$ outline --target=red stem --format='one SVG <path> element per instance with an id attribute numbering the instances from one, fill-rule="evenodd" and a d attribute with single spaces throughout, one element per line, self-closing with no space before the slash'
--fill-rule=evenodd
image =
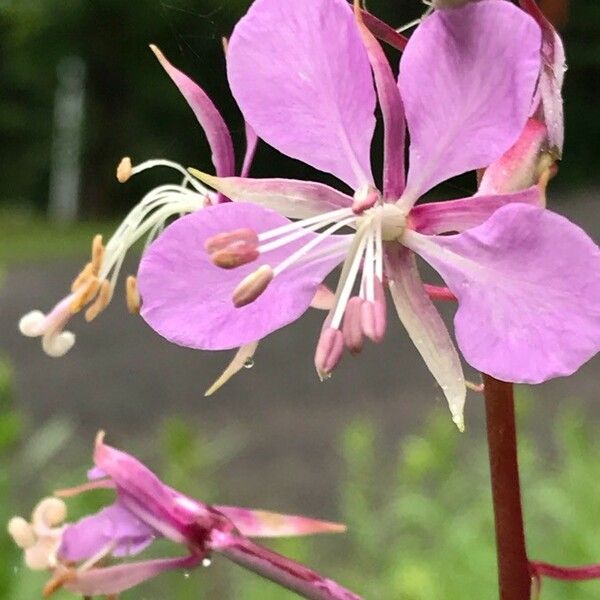
<path id="1" fill-rule="evenodd" d="M 585 581 L 600 578 L 600 564 L 575 567 L 563 567 L 542 562 L 536 561 L 530 563 L 531 572 L 538 577 L 546 577 L 559 580 L 570 581 Z"/>
<path id="2" fill-rule="evenodd" d="M 484 375 L 484 387 L 493 502 L 496 534 L 500 600 L 529 600 L 531 592 L 531 578 L 526 550 L 518 468 L 517 447 L 513 389 L 512 384 L 498 381 L 490 376 Z"/>

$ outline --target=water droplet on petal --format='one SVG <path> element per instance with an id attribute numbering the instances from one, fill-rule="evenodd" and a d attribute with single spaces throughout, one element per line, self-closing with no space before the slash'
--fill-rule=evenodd
<path id="1" fill-rule="evenodd" d="M 254 364 L 254 359 L 251 357 L 247 359 L 246 360 L 244 364 L 244 368 L 249 369 L 253 368 Z"/>

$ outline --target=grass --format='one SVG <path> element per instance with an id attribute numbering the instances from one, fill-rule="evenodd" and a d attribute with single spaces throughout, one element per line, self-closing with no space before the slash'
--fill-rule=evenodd
<path id="1" fill-rule="evenodd" d="M 15 264 L 21 264 L 31 262 L 43 262 L 64 259 L 80 259 L 85 260 L 90 250 L 91 240 L 95 234 L 102 233 L 108 236 L 116 228 L 116 223 L 108 221 L 104 222 L 80 222 L 70 225 L 53 224 L 44 219 L 31 214 L 0 211 L 0 230 L 2 234 L 0 244 L 0 264 L 9 267 Z"/>

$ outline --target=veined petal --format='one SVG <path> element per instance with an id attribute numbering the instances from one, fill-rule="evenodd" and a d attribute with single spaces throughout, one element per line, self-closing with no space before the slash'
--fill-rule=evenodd
<path id="1" fill-rule="evenodd" d="M 579 228 L 563 217 L 546 210 L 519 203 L 500 208 L 482 225 L 458 235 L 430 238 L 407 230 L 402 242 L 419 254 L 439 272 L 459 301 L 459 308 L 455 318 L 455 327 L 458 344 L 467 361 L 476 368 L 500 380 L 524 383 L 539 383 L 555 377 L 570 375 L 595 354 L 600 346 L 600 251 L 594 242 Z"/>
<path id="2" fill-rule="evenodd" d="M 152 45 L 151 48 L 165 70 L 182 94 L 197 118 L 207 137 L 211 149 L 213 162 L 218 176 L 226 177 L 235 175 L 235 158 L 232 140 L 228 128 L 218 110 L 204 91 L 186 75 L 177 69 L 171 64 L 157 47 Z"/>
<path id="3" fill-rule="evenodd" d="M 407 193 L 412 202 L 438 183 L 458 174 L 487 166 L 499 158 L 517 140 L 529 115 L 535 85 L 539 75 L 541 34 L 539 27 L 531 17 L 505 0 L 481 0 L 456 9 L 436 11 L 424 20 L 411 37 L 400 63 L 399 85 L 406 112 L 411 141 Z"/>
<path id="4" fill-rule="evenodd" d="M 370 147 L 375 125 L 374 113 L 376 100 L 368 59 L 350 8 L 345 0 L 257 0 L 237 25 L 231 38 L 227 57 L 229 84 L 243 114 L 260 138 L 288 156 L 299 159 L 323 171 L 330 172 L 355 189 L 372 182 L 370 162 Z"/>
<path id="5" fill-rule="evenodd" d="M 264 511 L 228 506 L 215 506 L 214 508 L 231 520 L 242 535 L 249 537 L 283 537 L 309 535 L 323 533 L 340 533 L 346 531 L 346 527 L 341 524 L 322 521 L 301 516 L 287 515 Z"/>
<path id="6" fill-rule="evenodd" d="M 236 348 L 258 340 L 300 317 L 310 305 L 319 285 L 330 271 L 343 260 L 343 255 L 326 255 L 315 263 L 308 261 L 298 263 L 277 276 L 256 300 L 237 309 L 232 302 L 233 291 L 243 279 L 263 265 L 276 265 L 317 235 L 308 233 L 300 239 L 260 256 L 252 263 L 227 271 L 213 265 L 204 249 L 205 240 L 217 234 L 241 228 L 248 228 L 260 233 L 289 223 L 284 217 L 270 210 L 248 203 L 228 203 L 211 207 L 177 220 L 149 247 L 141 261 L 138 277 L 138 283 L 143 302 L 141 314 L 151 327 L 172 342 L 193 348 L 216 350 Z M 339 236 L 331 236 L 318 247 L 325 252 L 340 243 Z"/>
<path id="7" fill-rule="evenodd" d="M 190 569 L 200 564 L 202 557 L 191 555 L 185 557 L 142 561 L 102 568 L 93 568 L 81 571 L 67 571 L 65 568 L 64 587 L 71 592 L 80 594 L 86 597 L 93 597 L 103 595 L 114 595 L 119 594 L 164 572 L 177 569 Z"/>
<path id="8" fill-rule="evenodd" d="M 223 372 L 204 394 L 206 396 L 210 396 L 216 392 L 236 374 L 248 364 L 248 361 L 252 360 L 258 346 L 258 342 L 254 342 L 241 346 L 229 364 Z"/>
<path id="9" fill-rule="evenodd" d="M 386 273 L 390 280 L 390 291 L 399 317 L 420 354 L 446 396 L 454 422 L 460 430 L 464 431 L 464 418 L 463 414 L 466 395 L 466 387 L 461 362 L 453 342 L 443 321 L 425 289 L 419 274 L 414 254 L 406 248 L 400 248 L 396 245 L 390 245 L 386 250 L 385 256 L 386 264 Z"/>
<path id="10" fill-rule="evenodd" d="M 234 201 L 255 203 L 275 211 L 289 218 L 298 219 L 307 218 L 338 209 L 352 206 L 353 201 L 351 197 L 324 184 L 287 179 L 263 179 L 241 178 L 236 177 L 224 178 L 215 177 L 194 169 L 189 169 L 193 175 L 211 187 L 226 195 Z"/>
<path id="11" fill-rule="evenodd" d="M 101 550 L 114 544 L 114 549 L 110 552 L 114 556 L 134 556 L 151 544 L 158 534 L 117 502 L 94 515 L 86 517 L 73 524 L 66 527 L 62 535 L 61 545 L 59 549 L 59 555 L 63 561 L 72 562 L 84 561 L 98 554 Z"/>
<path id="12" fill-rule="evenodd" d="M 523 203 L 540 207 L 544 207 L 544 191 L 538 186 L 534 186 L 526 190 L 514 193 L 475 196 L 461 199 L 417 205 L 411 210 L 409 218 L 409 226 L 418 232 L 429 235 L 452 232 L 461 232 L 484 223 L 494 212 L 503 206 L 513 203 Z"/>
<path id="13" fill-rule="evenodd" d="M 355 11 L 358 24 L 373 72 L 380 107 L 382 112 L 384 127 L 383 195 L 385 200 L 392 201 L 398 200 L 404 190 L 405 178 L 405 132 L 406 128 L 403 105 L 396 82 L 387 58 L 378 41 L 370 31 L 363 20 L 363 12 L 355 0 Z"/>

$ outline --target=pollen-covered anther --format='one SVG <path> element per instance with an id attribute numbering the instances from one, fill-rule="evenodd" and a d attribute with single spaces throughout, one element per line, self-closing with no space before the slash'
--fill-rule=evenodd
<path id="1" fill-rule="evenodd" d="M 345 344 L 344 336 L 341 330 L 328 326 L 327 321 L 322 330 L 317 346 L 315 354 L 315 366 L 320 379 L 323 381 L 329 378 L 332 372 L 339 363 L 343 355 Z"/>
<path id="2" fill-rule="evenodd" d="M 238 308 L 242 307 L 256 300 L 266 289 L 274 277 L 273 269 L 268 265 L 262 265 L 261 267 L 243 279 L 233 292 L 232 298 L 234 305 Z"/>
<path id="3" fill-rule="evenodd" d="M 364 300 L 358 296 L 354 296 L 349 300 L 345 309 L 343 321 L 342 330 L 345 345 L 354 356 L 362 351 L 364 339 L 364 335 L 361 320 L 361 311 Z"/>
<path id="4" fill-rule="evenodd" d="M 205 243 L 205 249 L 209 253 L 211 261 L 217 266 L 226 269 L 232 269 L 254 261 L 259 257 L 259 240 L 256 232 L 248 228 L 243 228 L 233 231 L 219 234 L 207 239 Z"/>
<path id="5" fill-rule="evenodd" d="M 129 180 L 133 173 L 132 161 L 130 157 L 124 157 L 120 162 L 117 168 L 116 172 L 116 176 L 119 183 L 125 183 Z"/>
<path id="6" fill-rule="evenodd" d="M 380 200 L 381 196 L 378 190 L 373 185 L 365 184 L 358 189 L 355 193 L 352 207 L 352 211 L 357 215 L 361 214 L 366 210 L 372 208 Z"/>
<path id="7" fill-rule="evenodd" d="M 76 292 L 88 279 L 94 275 L 94 267 L 92 262 L 86 263 L 86 265 L 73 281 L 71 285 L 71 291 Z"/>
<path id="8" fill-rule="evenodd" d="M 93 239 L 92 244 L 92 259 L 91 263 L 92 267 L 92 271 L 95 276 L 99 275 L 100 270 L 105 253 L 105 247 L 103 243 L 103 238 L 101 234 L 97 234 Z"/>
<path id="9" fill-rule="evenodd" d="M 95 276 L 91 276 L 86 282 L 82 283 L 78 290 L 75 293 L 69 308 L 72 314 L 75 314 L 81 311 L 87 304 L 93 300 L 101 287 L 101 281 Z"/>
<path id="10" fill-rule="evenodd" d="M 91 306 L 90 305 L 85 314 L 85 318 L 87 322 L 91 322 L 93 320 L 107 307 L 111 300 L 112 296 L 112 290 L 110 284 L 106 279 L 101 284 L 95 300 Z"/>
<path id="11" fill-rule="evenodd" d="M 126 301 L 128 310 L 130 314 L 139 314 L 141 306 L 141 298 L 139 293 L 137 284 L 137 280 L 135 276 L 131 275 L 127 277 L 125 286 L 126 288 Z"/>

